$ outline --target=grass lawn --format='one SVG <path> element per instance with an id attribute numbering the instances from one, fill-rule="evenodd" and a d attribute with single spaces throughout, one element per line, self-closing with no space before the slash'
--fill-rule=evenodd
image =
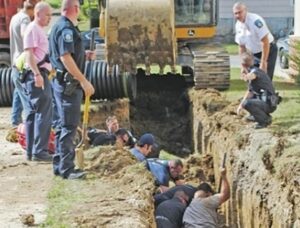
<path id="1" fill-rule="evenodd" d="M 225 49 L 229 54 L 230 55 L 237 55 L 238 53 L 238 45 L 234 43 L 230 43 L 226 44 L 223 44 L 223 46 Z"/>
<path id="2" fill-rule="evenodd" d="M 272 128 L 277 131 L 278 130 L 286 130 L 293 126 L 299 126 L 300 122 L 300 87 L 292 82 L 290 82 L 285 79 L 274 76 L 274 85 L 276 90 L 282 96 L 283 100 L 278 107 L 276 111 L 272 114 L 273 120 Z M 239 68 L 231 68 L 231 85 L 229 90 L 222 92 L 226 98 L 230 101 L 235 101 L 242 98 L 247 88 L 246 83 L 239 78 L 240 70 Z"/>

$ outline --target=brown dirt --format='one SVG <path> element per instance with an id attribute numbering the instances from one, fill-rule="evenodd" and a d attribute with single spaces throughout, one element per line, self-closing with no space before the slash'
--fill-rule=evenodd
<path id="1" fill-rule="evenodd" d="M 107 228 L 112 227 L 125 227 L 148 228 L 155 227 L 154 223 L 153 214 L 154 209 L 152 197 L 154 190 L 153 179 L 149 172 L 145 169 L 144 165 L 138 163 L 129 151 L 108 146 L 92 148 L 85 152 L 86 156 L 86 169 L 89 173 L 87 181 L 75 182 L 70 182 L 67 186 L 68 190 L 84 197 L 84 200 L 80 200 L 75 203 L 67 213 L 63 215 L 62 221 L 76 227 L 102 227 Z"/>
<path id="2" fill-rule="evenodd" d="M 45 212 L 47 207 L 47 191 L 51 188 L 52 178 L 51 165 L 25 161 L 25 153 L 17 143 L 10 143 L 5 140 L 5 136 L 10 128 L 10 108 L 2 108 L 0 110 L 0 142 L 1 146 L 0 155 L 0 184 L 1 188 L 0 195 L 0 227 L 23 227 L 24 216 L 30 214 L 34 215 L 35 225 L 39 224 L 44 220 L 46 216 Z"/>
<path id="3" fill-rule="evenodd" d="M 104 119 L 113 112 L 120 120 L 121 126 L 130 127 L 137 136 L 145 132 L 153 132 L 162 148 L 184 157 L 194 150 L 195 154 L 185 160 L 186 169 L 184 174 L 186 181 L 195 185 L 204 180 L 211 182 L 217 189 L 219 179 L 218 168 L 221 163 L 224 152 L 227 152 L 227 169 L 232 190 L 231 199 L 223 208 L 229 227 L 300 227 L 300 212 L 297 206 L 300 202 L 300 190 L 299 130 L 294 128 L 280 134 L 272 134 L 272 128 L 254 131 L 253 124 L 245 123 L 235 112 L 237 104 L 229 104 L 215 90 L 199 91 L 189 90 L 189 101 L 183 91 L 160 91 L 150 94 L 142 92 L 129 113 L 129 103 L 125 100 L 113 102 L 99 102 L 93 104 L 90 125 L 103 128 Z M 2 146 L 0 165 L 1 185 L 0 226 L 23 227 L 21 218 L 33 214 L 36 224 L 40 224 L 45 218 L 45 211 L 47 207 L 47 191 L 58 181 L 64 184 L 65 191 L 73 195 L 74 201 L 71 207 L 61 214 L 63 223 L 76 227 L 154 227 L 152 194 L 155 190 L 152 177 L 141 164 L 136 163 L 128 151 L 112 147 L 93 148 L 85 152 L 86 166 L 89 173 L 87 181 L 65 181 L 53 178 L 50 164 L 43 164 L 24 161 L 25 156 L 18 145 L 6 142 L 4 138 L 9 127 L 9 108 L 0 108 L 0 142 Z"/>

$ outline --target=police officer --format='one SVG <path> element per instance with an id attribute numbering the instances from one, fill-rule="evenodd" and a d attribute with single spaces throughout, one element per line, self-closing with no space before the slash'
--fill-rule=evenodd
<path id="1" fill-rule="evenodd" d="M 257 123 L 255 127 L 257 129 L 263 128 L 268 126 L 272 121 L 272 117 L 271 119 L 270 113 L 274 112 L 276 108 L 276 104 L 273 104 L 272 97 L 276 96 L 274 88 L 272 82 L 265 72 L 258 68 L 253 66 L 253 62 L 254 62 L 252 54 L 248 52 L 244 52 L 241 56 L 242 60 L 242 64 L 245 69 L 246 67 L 248 73 L 243 73 L 242 76 L 244 80 L 248 82 L 248 89 L 244 96 L 244 97 L 239 106 L 237 110 L 237 114 L 240 114 L 240 112 L 243 108 L 247 110 L 254 118 Z"/>
<path id="2" fill-rule="evenodd" d="M 90 96 L 94 93 L 94 89 L 90 82 L 85 77 L 82 73 L 84 69 L 85 53 L 83 44 L 80 32 L 77 27 L 77 21 L 80 11 L 80 5 L 78 0 L 63 0 L 62 3 L 61 16 L 52 29 L 49 37 L 50 47 L 50 60 L 57 73 L 52 85 L 53 87 L 54 98 L 57 106 L 59 117 L 60 117 L 58 126 L 56 129 L 56 153 L 53 159 L 54 174 L 67 179 L 79 179 L 85 177 L 85 173 L 80 170 L 75 170 L 74 165 L 75 152 L 74 137 L 80 121 L 80 107 L 83 95 L 82 88 L 86 96 Z M 94 54 L 89 53 L 89 58 L 94 57 Z"/>
<path id="3" fill-rule="evenodd" d="M 239 46 L 239 50 L 240 54 L 246 51 L 247 49 L 254 54 L 256 60 L 255 65 L 267 73 L 272 81 L 278 51 L 277 46 L 274 41 L 274 38 L 270 32 L 263 18 L 256 14 L 248 12 L 245 4 L 238 2 L 233 5 L 233 12 L 234 16 L 237 21 L 235 27 L 236 32 L 235 41 Z M 242 68 L 242 72 L 248 69 Z"/>

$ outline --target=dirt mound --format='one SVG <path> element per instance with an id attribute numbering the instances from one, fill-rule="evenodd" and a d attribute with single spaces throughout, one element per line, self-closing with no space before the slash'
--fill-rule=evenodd
<path id="1" fill-rule="evenodd" d="M 153 212 L 154 212 L 153 203 L 154 181 L 149 171 L 147 171 L 143 164 L 136 161 L 129 151 L 109 146 L 103 147 L 96 147 L 85 152 L 86 162 L 86 168 L 89 172 L 87 180 L 81 181 L 73 181 L 63 182 L 64 186 L 61 194 L 71 199 L 71 204 L 65 214 L 60 214 L 57 220 L 66 222 L 64 224 L 71 224 L 72 227 L 99 227 L 108 228 L 123 227 L 144 228 L 155 227 Z M 56 202 L 63 204 L 65 203 L 58 200 Z"/>
<path id="2" fill-rule="evenodd" d="M 117 148 L 113 146 L 99 146 L 101 147 L 96 147 L 89 150 L 85 152 L 85 156 L 86 166 L 85 170 L 89 171 L 95 174 L 95 175 L 103 177 L 104 176 L 109 176 L 117 173 L 125 167 L 136 164 L 136 161 L 133 156 L 132 157 L 130 153 L 128 150 L 121 148 Z"/>
<path id="3" fill-rule="evenodd" d="M 224 208 L 227 215 L 227 223 L 232 226 L 245 227 L 298 227 L 300 224 L 299 216 L 300 212 L 298 205 L 300 201 L 299 192 L 300 161 L 299 146 L 299 140 L 300 136 L 299 131 L 294 128 L 288 131 L 274 134 L 273 129 L 273 125 L 265 129 L 255 130 L 253 128 L 254 123 L 248 123 L 242 120 L 243 116 L 237 116 L 235 111 L 238 106 L 238 102 L 223 106 L 222 99 L 226 105 L 225 99 L 218 92 L 208 91 L 199 91 L 191 90 L 189 93 L 193 106 L 193 131 L 194 151 L 204 155 L 209 155 L 213 158 L 214 170 L 214 175 L 217 181 L 219 178 L 218 168 L 222 163 L 222 159 L 225 152 L 227 153 L 227 172 L 229 180 L 231 184 L 231 198 Z"/>

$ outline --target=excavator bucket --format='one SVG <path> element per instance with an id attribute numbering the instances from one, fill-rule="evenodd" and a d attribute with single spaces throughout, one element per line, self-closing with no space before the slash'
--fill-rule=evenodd
<path id="1" fill-rule="evenodd" d="M 150 65 L 158 65 L 161 72 L 167 64 L 175 69 L 176 57 L 176 45 L 175 32 L 174 9 L 174 2 L 170 0 L 108 0 L 106 6 L 105 24 L 106 41 L 106 58 L 110 66 L 118 64 L 123 71 L 135 73 L 137 65 L 143 65 L 146 69 L 146 73 L 150 69 Z"/>

